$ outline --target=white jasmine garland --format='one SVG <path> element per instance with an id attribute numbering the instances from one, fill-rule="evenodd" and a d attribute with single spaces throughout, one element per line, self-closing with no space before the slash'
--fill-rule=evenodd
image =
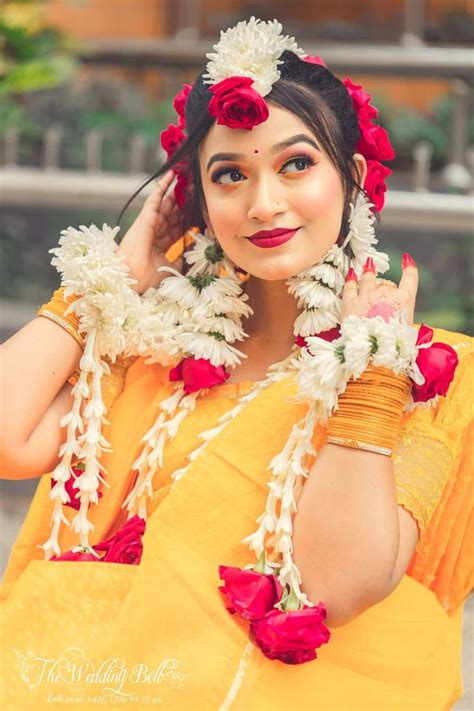
<path id="1" fill-rule="evenodd" d="M 194 244 L 192 249 L 185 252 L 183 256 L 187 264 L 192 265 L 186 274 L 188 276 L 205 272 L 211 274 L 219 274 L 222 268 L 228 274 L 234 277 L 237 276 L 234 266 L 231 260 L 227 257 L 219 244 L 206 227 L 204 234 L 191 230 L 188 232 L 194 239 Z"/>
<path id="2" fill-rule="evenodd" d="M 294 38 L 282 34 L 282 25 L 276 20 L 264 22 L 252 16 L 249 21 L 241 21 L 234 27 L 220 33 L 220 40 L 213 48 L 215 52 L 207 53 L 206 57 L 210 60 L 206 65 L 207 73 L 203 74 L 204 84 L 216 84 L 230 77 L 240 76 L 251 77 L 254 81 L 252 87 L 263 97 L 270 93 L 272 86 L 281 76 L 277 66 L 284 62 L 279 58 L 285 50 L 289 50 L 301 57 L 307 55 L 297 44 Z"/>
<path id="3" fill-rule="evenodd" d="M 326 421 L 335 409 L 338 395 L 344 391 L 350 378 L 358 379 L 370 362 L 377 366 L 389 368 L 396 373 L 405 373 L 419 386 L 425 382 L 416 362 L 418 347 L 416 343 L 418 330 L 408 324 L 406 310 L 402 311 L 401 317 L 393 316 L 386 322 L 380 315 L 372 318 L 352 316 L 347 317 L 342 321 L 340 337 L 330 342 L 325 341 L 317 336 L 307 337 L 307 354 L 292 363 L 297 372 L 296 377 L 299 386 L 298 395 L 293 399 L 297 402 L 307 400 L 312 403 L 316 393 L 321 399 L 322 420 Z"/>
<path id="4" fill-rule="evenodd" d="M 373 259 L 377 272 L 384 273 L 389 269 L 389 259 L 387 254 L 376 250 L 375 246 L 379 241 L 376 237 L 373 225 L 375 217 L 371 210 L 372 204 L 363 193 L 359 192 L 356 197 L 355 204 L 350 203 L 349 230 L 345 240 L 341 247 L 343 250 L 349 243 L 354 256 L 350 259 L 350 265 L 354 270 L 360 279 L 364 264 L 369 256 Z"/>
<path id="5" fill-rule="evenodd" d="M 99 481 L 109 486 L 100 474 L 99 463 L 100 453 L 110 446 L 101 433 L 102 425 L 108 423 L 101 394 L 101 377 L 110 371 L 107 361 L 114 362 L 119 354 L 146 356 L 146 363 L 159 361 L 165 365 L 176 365 L 181 359 L 190 355 L 209 359 L 213 365 L 236 365 L 242 355 L 229 341 L 242 340 L 245 334 L 239 326 L 240 316 L 252 313 L 235 272 L 222 250 L 203 235 L 195 235 L 195 249 L 185 255 L 193 266 L 186 277 L 171 268 L 163 268 L 177 275 L 163 280 L 157 289 L 150 289 L 141 297 L 130 287 L 137 282 L 130 277 L 127 266 L 117 257 L 115 237 L 120 228 L 111 228 L 104 223 L 101 231 L 94 225 L 77 230 L 71 227 L 62 231 L 58 247 L 49 251 L 56 255 L 51 262 L 61 274 L 66 296 L 74 293 L 79 297 L 68 308 L 67 312 L 74 311 L 79 315 L 79 331 L 86 334 L 84 352 L 80 362 L 81 376 L 72 391 L 74 398 L 72 410 L 60 422 L 68 428 L 66 442 L 59 450 L 60 462 L 51 474 L 55 483 L 49 495 L 54 502 L 51 536 L 41 547 L 47 559 L 60 554 L 58 536 L 61 523 L 70 525 L 62 510 L 62 505 L 70 502 L 65 486 L 72 474 L 72 456 L 85 463 L 84 473 L 73 484 L 78 490 L 81 502 L 79 511 L 72 521 L 72 528 L 79 536 L 81 545 L 92 550 L 87 537 L 94 527 L 87 517 L 89 505 L 98 502 Z M 151 470 L 167 437 L 173 437 L 179 423 L 194 406 L 195 396 L 185 396 L 181 384 L 176 383 L 181 410 L 170 422 L 160 422 L 160 440 L 154 441 L 145 437 L 148 464 L 138 459 L 138 479 L 128 501 L 131 512 L 137 507 L 145 519 L 144 498 L 151 488 Z M 221 277 L 219 273 L 226 264 L 231 274 Z M 209 321 L 217 317 L 211 330 Z"/>
<path id="6" fill-rule="evenodd" d="M 340 247 L 333 245 L 323 257 L 319 263 L 286 280 L 288 287 L 288 292 L 296 297 L 298 306 L 303 307 L 303 311 L 298 315 L 294 325 L 294 335 L 304 337 L 336 327 L 339 323 L 342 300 L 342 291 L 344 286 L 345 276 L 349 267 L 347 258 Z"/>

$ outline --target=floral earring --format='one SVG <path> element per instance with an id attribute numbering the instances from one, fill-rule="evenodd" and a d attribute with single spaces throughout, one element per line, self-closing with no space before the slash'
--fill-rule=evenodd
<path id="1" fill-rule="evenodd" d="M 375 233 L 373 225 L 375 217 L 371 211 L 373 205 L 366 197 L 364 193 L 359 192 L 354 201 L 349 204 L 350 213 L 348 220 L 348 232 L 344 241 L 341 246 L 343 250 L 346 246 L 350 244 L 353 255 L 350 259 L 349 267 L 353 267 L 359 279 L 368 256 L 374 260 L 377 272 L 384 273 L 389 269 L 389 259 L 387 254 L 376 250 L 375 246 L 379 240 L 375 237 Z"/>
<path id="2" fill-rule="evenodd" d="M 348 220 L 348 231 L 342 245 L 334 244 L 326 253 L 318 263 L 287 280 L 288 291 L 298 299 L 298 306 L 305 307 L 295 320 L 294 333 L 298 346 L 306 346 L 305 336 L 318 335 L 328 340 L 338 337 L 342 299 L 342 292 L 348 270 L 352 266 L 360 278 L 364 263 L 368 257 L 372 257 L 378 272 L 385 272 L 389 267 L 388 255 L 377 251 L 374 246 L 378 241 L 375 236 L 373 224 L 375 218 L 370 209 L 372 206 L 363 193 L 359 193 L 354 201 L 349 204 L 350 212 Z M 344 250 L 350 244 L 353 256 L 349 257 Z"/>

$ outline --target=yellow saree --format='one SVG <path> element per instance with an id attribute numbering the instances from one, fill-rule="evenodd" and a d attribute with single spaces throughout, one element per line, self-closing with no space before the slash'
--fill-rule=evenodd
<path id="1" fill-rule="evenodd" d="M 392 594 L 345 626 L 332 629 L 330 642 L 318 649 L 318 659 L 294 666 L 266 658 L 249 640 L 247 624 L 227 611 L 219 590 L 218 564 L 242 567 L 253 560 L 251 552 L 239 541 L 253 531 L 266 499 L 269 461 L 285 444 L 292 425 L 304 415 L 306 405 L 287 402 L 296 389 L 291 377 L 274 384 L 248 404 L 194 461 L 184 478 L 170 490 L 171 472 L 185 465 L 185 456 L 200 444 L 197 434 L 215 425 L 218 417 L 234 405 L 237 397 L 251 387 L 251 382 L 223 383 L 198 398 L 196 410 L 181 423 L 177 436 L 165 446 L 164 466 L 156 475 L 140 565 L 70 561 L 46 562 L 37 546 L 49 536 L 50 475 L 42 476 L 10 557 L 0 592 L 3 653 L 0 696 L 3 708 L 14 711 L 76 705 L 80 710 L 121 705 L 144 709 L 157 705 L 169 711 L 424 711 L 448 710 L 462 694 L 461 661 L 462 606 L 472 586 L 472 449 L 471 394 L 473 343 L 466 335 L 435 329 L 433 341 L 442 340 L 456 348 L 460 362 L 448 395 L 436 408 L 405 414 L 394 458 L 397 499 L 417 520 L 422 537 L 405 576 Z M 157 364 L 146 366 L 140 357 L 128 368 L 116 365 L 106 387 L 110 422 L 104 433 L 114 449 L 102 457 L 112 486 L 89 515 L 96 527 L 90 538 L 93 545 L 118 530 L 127 517 L 120 505 L 133 485 L 130 469 L 137 454 L 140 439 L 156 418 L 158 403 L 172 391 L 167 369 Z M 77 544 L 64 526 L 60 540 L 62 552 Z M 325 428 L 317 427 L 312 441 L 317 451 L 324 444 Z"/>

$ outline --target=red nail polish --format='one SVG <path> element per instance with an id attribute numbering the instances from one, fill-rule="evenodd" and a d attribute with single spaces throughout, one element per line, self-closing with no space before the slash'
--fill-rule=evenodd
<path id="1" fill-rule="evenodd" d="M 351 280 L 355 281 L 356 283 L 358 280 L 357 275 L 353 267 L 350 267 L 350 268 L 347 273 L 345 280 L 347 282 Z"/>
<path id="2" fill-rule="evenodd" d="M 364 265 L 363 269 L 363 273 L 370 272 L 376 273 L 376 269 L 375 264 L 372 257 L 368 257 L 365 264 Z"/>
<path id="3" fill-rule="evenodd" d="M 401 264 L 403 269 L 404 269 L 408 266 L 412 266 L 417 267 L 416 263 L 413 259 L 409 253 L 404 253 L 402 257 L 402 261 Z"/>

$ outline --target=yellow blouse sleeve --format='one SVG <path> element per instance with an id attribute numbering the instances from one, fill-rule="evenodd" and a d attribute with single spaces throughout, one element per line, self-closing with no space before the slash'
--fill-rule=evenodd
<path id="1" fill-rule="evenodd" d="M 466 445 L 465 440 L 469 424 L 472 420 L 472 381 L 474 360 L 473 341 L 466 336 L 436 329 L 432 341 L 450 342 L 452 336 L 459 336 L 462 340 L 452 344 L 458 354 L 459 362 L 452 382 L 446 397 L 439 399 L 436 406 L 428 409 L 418 408 L 412 412 L 404 415 L 393 455 L 397 502 L 412 514 L 418 525 L 420 536 L 416 551 L 421 551 L 425 545 L 427 530 L 449 480 L 453 477 L 462 448 Z"/>

